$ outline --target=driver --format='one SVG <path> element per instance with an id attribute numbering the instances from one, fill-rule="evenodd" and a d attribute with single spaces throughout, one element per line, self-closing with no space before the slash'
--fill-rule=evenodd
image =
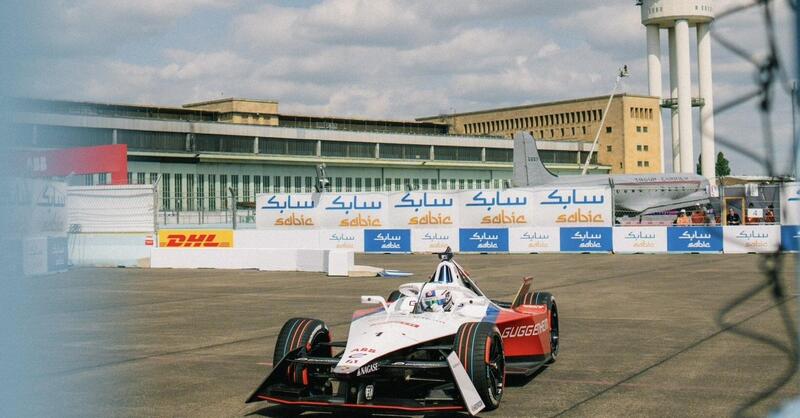
<path id="1" fill-rule="evenodd" d="M 451 294 L 449 290 L 429 290 L 425 292 L 421 301 L 422 303 L 423 310 L 429 312 L 436 312 L 449 311 L 452 307 L 453 303 Z"/>

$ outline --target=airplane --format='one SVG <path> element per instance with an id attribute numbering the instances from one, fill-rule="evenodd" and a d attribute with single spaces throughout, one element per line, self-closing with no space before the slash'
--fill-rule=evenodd
<path id="1" fill-rule="evenodd" d="M 576 187 L 609 186 L 614 190 L 614 201 L 617 211 L 624 211 L 632 215 L 645 215 L 698 205 L 704 205 L 710 203 L 709 182 L 705 177 L 696 174 L 682 173 L 669 173 L 618 175 L 593 174 L 589 175 L 560 177 L 548 170 L 541 160 L 534 138 L 528 132 L 516 132 L 514 136 L 513 159 L 513 172 L 512 183 L 513 187 L 525 187 L 548 186 L 571 188 Z"/>

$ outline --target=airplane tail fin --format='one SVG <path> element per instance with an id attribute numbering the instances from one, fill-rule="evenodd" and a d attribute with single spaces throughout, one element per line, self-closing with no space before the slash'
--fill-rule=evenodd
<path id="1" fill-rule="evenodd" d="M 512 182 L 514 187 L 528 187 L 547 183 L 558 177 L 545 167 L 540 158 L 534 138 L 529 133 L 520 131 L 514 134 L 513 163 L 513 175 Z"/>

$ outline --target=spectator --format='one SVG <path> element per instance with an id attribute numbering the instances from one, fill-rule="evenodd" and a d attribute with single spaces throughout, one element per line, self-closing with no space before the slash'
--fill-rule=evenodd
<path id="1" fill-rule="evenodd" d="M 772 224 L 776 223 L 776 220 L 773 205 L 769 205 L 765 213 L 764 218 L 765 223 Z"/>
<path id="2" fill-rule="evenodd" d="M 712 205 L 708 203 L 706 211 L 706 224 L 711 225 L 715 225 L 718 223 L 717 222 L 714 209 Z"/>
<path id="3" fill-rule="evenodd" d="M 699 208 L 694 211 L 693 212 L 691 216 L 691 223 L 694 225 L 701 225 L 705 224 L 706 216 L 702 208 Z"/>
<path id="4" fill-rule="evenodd" d="M 691 223 L 691 219 L 687 215 L 685 209 L 681 209 L 681 210 L 675 222 L 676 225 L 681 226 L 689 226 Z"/>
<path id="5" fill-rule="evenodd" d="M 729 207 L 728 209 L 727 220 L 727 225 L 740 225 L 741 223 L 740 217 L 735 211 L 733 207 Z"/>

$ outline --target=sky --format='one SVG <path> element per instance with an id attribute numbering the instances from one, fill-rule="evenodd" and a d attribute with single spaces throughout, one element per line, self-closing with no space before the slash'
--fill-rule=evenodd
<path id="1" fill-rule="evenodd" d="M 14 95 L 71 100 L 172 106 L 225 97 L 279 100 L 281 113 L 402 119 L 609 94 L 619 67 L 627 63 L 631 74 L 619 90 L 635 94 L 647 94 L 646 37 L 634 0 L 595 1 L 511 0 L 368 0 L 272 1 L 240 0 L 32 0 L 25 24 L 31 30 L 15 42 L 29 46 Z M 730 159 L 733 174 L 765 174 L 764 166 L 747 155 L 772 160 L 778 173 L 789 173 L 792 130 L 790 95 L 776 88 L 771 123 L 777 143 L 773 155 L 767 155 L 755 101 L 745 102 L 716 115 L 717 146 Z M 716 108 L 757 87 L 755 67 L 726 50 L 716 40 L 711 43 Z M 712 30 L 759 58 L 765 57 L 767 40 L 761 12 L 757 9 L 717 20 Z M 796 79 L 793 18 L 787 2 L 775 0 L 774 5 L 776 34 L 789 79 Z M 666 32 L 662 31 L 663 86 L 668 89 Z M 750 0 L 716 0 L 717 14 Z M 693 83 L 696 92 L 696 51 L 692 47 Z M 695 129 L 695 159 L 700 151 L 699 130 Z M 667 147 L 665 157 L 669 169 L 672 151 Z M 746 149 L 744 154 L 728 143 Z M 663 137 L 670 138 L 668 125 Z"/>

